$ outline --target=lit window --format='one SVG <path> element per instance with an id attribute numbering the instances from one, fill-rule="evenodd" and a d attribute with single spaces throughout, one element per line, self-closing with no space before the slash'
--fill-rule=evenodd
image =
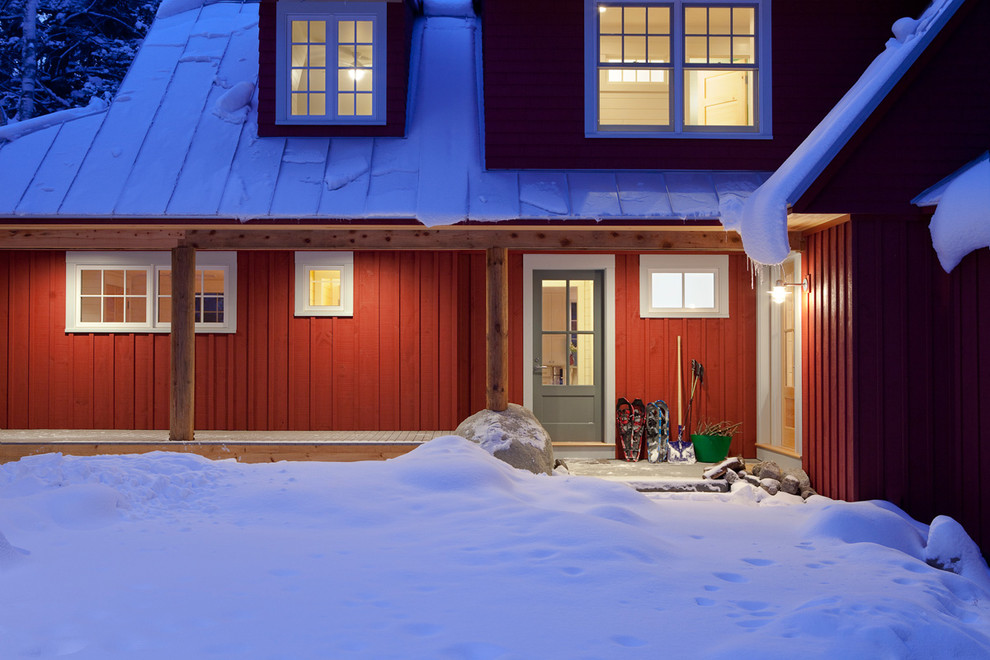
<path id="1" fill-rule="evenodd" d="M 169 252 L 66 252 L 66 332 L 169 332 L 171 319 L 171 256 Z M 205 252 L 197 254 L 195 294 L 195 318 L 197 332 L 234 332 L 236 328 L 236 253 L 219 253 Z"/>
<path id="2" fill-rule="evenodd" d="M 769 43 L 760 39 L 769 33 L 769 1 L 765 0 L 716 5 L 689 0 L 647 1 L 634 4 L 602 3 L 586 0 L 587 135 L 612 136 L 659 136 L 694 137 L 702 136 L 769 137 Z"/>
<path id="3" fill-rule="evenodd" d="M 295 252 L 295 316 L 353 316 L 353 252 Z"/>
<path id="4" fill-rule="evenodd" d="M 278 6 L 277 65 L 279 92 L 276 97 L 276 114 L 278 123 L 357 124 L 384 124 L 385 68 L 385 2 L 344 3 L 340 2 L 279 2 Z"/>
<path id="5" fill-rule="evenodd" d="M 728 285 L 728 257 L 724 255 L 640 255 L 640 297 L 641 317 L 677 318 L 690 317 L 703 317 L 726 318 L 729 314 Z"/>

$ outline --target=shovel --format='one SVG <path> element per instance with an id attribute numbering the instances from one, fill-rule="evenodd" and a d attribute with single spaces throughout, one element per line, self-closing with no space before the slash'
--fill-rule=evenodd
<path id="1" fill-rule="evenodd" d="M 683 440 L 683 431 L 685 427 L 689 428 L 691 411 L 695 391 L 698 383 L 703 380 L 704 372 L 703 366 L 695 360 L 691 360 L 692 380 L 689 402 L 685 419 L 686 423 L 679 428 L 678 436 L 678 440 L 670 443 L 670 453 L 669 462 L 674 463 L 685 463 L 690 464 L 696 462 L 695 451 L 692 442 Z"/>

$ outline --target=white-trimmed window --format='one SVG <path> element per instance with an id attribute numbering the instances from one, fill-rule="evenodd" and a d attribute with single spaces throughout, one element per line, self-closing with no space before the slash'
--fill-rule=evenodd
<path id="1" fill-rule="evenodd" d="M 728 257 L 724 255 L 640 255 L 640 312 L 642 318 L 727 318 L 729 314 L 728 279 Z"/>
<path id="2" fill-rule="evenodd" d="M 66 332 L 169 332 L 171 318 L 171 254 L 167 252 L 66 252 Z M 231 333 L 236 331 L 236 252 L 196 252 L 195 316 L 197 332 Z"/>
<path id="3" fill-rule="evenodd" d="M 640 0 L 628 3 L 585 0 L 586 22 L 586 135 L 609 137 L 770 137 L 770 0 L 744 0 L 737 2 L 717 2 L 690 0 Z"/>
<path id="4" fill-rule="evenodd" d="M 332 251 L 305 251 L 295 253 L 295 316 L 353 316 L 353 253 Z"/>
<path id="5" fill-rule="evenodd" d="M 385 124 L 386 56 L 386 2 L 353 2 L 285 1 L 277 3 L 276 64 L 277 68 L 276 123 L 288 124 Z"/>

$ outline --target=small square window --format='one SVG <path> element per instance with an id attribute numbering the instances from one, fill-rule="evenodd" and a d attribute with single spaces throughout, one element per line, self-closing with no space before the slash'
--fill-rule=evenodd
<path id="1" fill-rule="evenodd" d="M 704 317 L 725 318 L 729 317 L 728 282 L 728 256 L 722 255 L 640 255 L 640 285 L 641 317 L 674 318 Z"/>
<path id="2" fill-rule="evenodd" d="M 353 252 L 295 252 L 295 316 L 353 316 Z"/>

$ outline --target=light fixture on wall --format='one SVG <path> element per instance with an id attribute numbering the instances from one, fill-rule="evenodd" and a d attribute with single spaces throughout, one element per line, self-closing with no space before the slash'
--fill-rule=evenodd
<path id="1" fill-rule="evenodd" d="M 801 287 L 803 292 L 808 292 L 810 285 L 810 278 L 806 277 L 800 282 L 786 282 L 782 280 L 777 280 L 770 292 L 773 303 L 781 304 L 785 301 L 787 293 L 787 287 Z"/>

